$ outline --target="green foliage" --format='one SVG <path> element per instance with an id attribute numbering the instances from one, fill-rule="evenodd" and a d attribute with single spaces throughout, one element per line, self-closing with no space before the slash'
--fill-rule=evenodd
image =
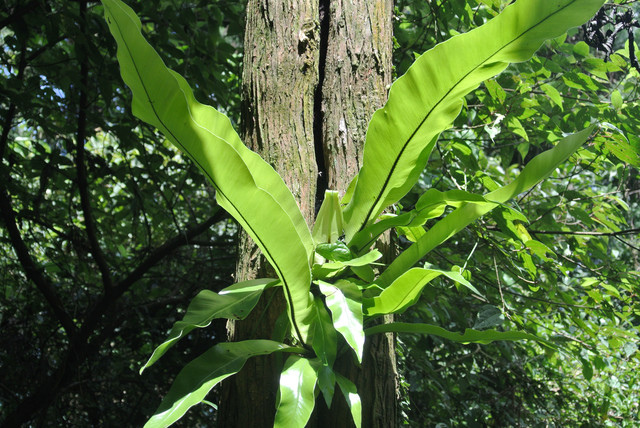
<path id="1" fill-rule="evenodd" d="M 400 352 L 407 383 L 407 416 L 413 425 L 430 426 L 442 423 L 458 426 L 478 424 L 537 426 L 541 420 L 556 426 L 636 426 L 638 408 L 628 399 L 638 367 L 637 353 L 622 352 L 620 344 L 637 341 L 637 307 L 629 297 L 634 293 L 626 281 L 637 284 L 637 210 L 637 171 L 603 148 L 619 133 L 603 125 L 598 136 L 545 181 L 510 204 L 529 220 L 516 220 L 495 211 L 426 256 L 428 264 L 446 269 L 452 265 L 465 266 L 464 275 L 482 292 L 485 300 L 460 294 L 438 281 L 402 318 L 406 321 L 433 323 L 457 331 L 475 327 L 487 305 L 494 308 L 493 320 L 505 328 L 508 324 L 554 341 L 559 348 L 553 355 L 531 342 L 497 343 L 490 347 L 460 346 L 432 338 L 402 335 Z M 521 171 L 524 163 L 566 134 L 597 116 L 619 128 L 627 137 L 636 134 L 637 74 L 623 60 L 628 48 L 617 42 L 610 62 L 593 50 L 586 58 L 582 47 L 574 51 L 573 45 L 584 36 L 574 29 L 567 36 L 548 41 L 530 62 L 513 66 L 466 98 L 467 108 L 440 140 L 440 146 L 414 192 L 400 202 L 410 208 L 422 191 L 433 186 L 443 191 L 453 187 L 472 192 L 509 180 Z M 433 44 L 426 39 L 434 33 L 446 38 L 467 27 L 469 16 L 482 18 L 508 4 L 468 8 L 460 15 L 459 2 L 445 3 L 428 15 L 438 19 L 437 27 L 425 31 L 426 46 L 414 41 L 407 44 L 417 51 Z M 588 77 L 598 90 L 568 87 L 563 77 L 569 69 Z M 428 11 L 428 7 L 407 0 L 401 24 Z M 627 391 L 611 389 L 609 378 L 617 370 L 631 386 Z M 619 87 L 627 107 L 620 112 L 612 108 L 609 95 Z M 518 118 L 530 140 L 513 136 L 509 116 Z M 551 100 L 540 84 L 552 86 L 562 95 L 562 106 Z M 584 359 L 596 373 L 590 382 L 583 376 Z"/>
<path id="2" fill-rule="evenodd" d="M 512 65 L 465 96 L 461 113 L 441 135 L 411 191 L 347 242 L 340 242 L 342 208 L 330 191 L 314 227 L 311 290 L 314 294 L 307 350 L 296 349 L 297 358 L 309 360 L 317 378 L 315 395 L 322 393 L 326 402 L 346 399 L 359 426 L 360 400 L 355 385 L 331 368 L 334 351 L 361 357 L 365 329 L 421 330 L 424 334 L 400 334 L 398 353 L 403 378 L 406 418 L 411 426 L 451 425 L 536 426 L 637 426 L 639 393 L 637 340 L 638 248 L 638 73 L 629 64 L 629 43 L 619 38 L 605 55 L 589 48 L 579 29 L 545 42 L 530 61 Z M 165 393 L 180 366 L 217 343 L 225 335 L 223 318 L 243 318 L 262 291 L 226 295 L 203 289 L 221 290 L 231 282 L 234 224 L 214 205 L 214 189 L 185 154 L 178 153 L 154 128 L 132 119 L 130 93 L 121 86 L 112 43 L 95 43 L 107 30 L 101 7 L 92 3 L 51 1 L 28 10 L 9 0 L 0 12 L 2 48 L 0 52 L 0 255 L 0 379 L 0 419 L 24 415 L 15 425 L 59 421 L 75 426 L 142 425 Z M 206 101 L 238 122 L 242 2 L 161 2 L 130 2 L 142 21 L 142 31 L 170 68 L 187 77 L 197 99 Z M 426 253 L 416 269 L 459 273 L 477 292 L 443 276 L 432 279 L 394 325 L 375 326 L 361 308 L 388 291 L 379 280 L 385 269 L 377 250 L 368 251 L 382 231 L 395 228 L 399 250 L 409 248 L 463 206 L 488 204 L 487 194 L 517 179 L 525 164 L 576 130 L 588 127 L 595 117 L 602 123 L 599 133 L 541 183 L 494 209 Z M 423 52 L 500 14 L 511 1 L 445 1 L 397 0 L 395 67 L 401 76 Z M 462 332 L 506 337 L 529 334 L 539 340 L 497 341 L 490 346 L 459 343 Z M 181 423 L 193 427 L 212 417 L 214 409 L 198 405 L 182 416 Z M 150 344 L 161 344 L 151 358 L 172 346 L 142 377 L 135 374 L 153 349 Z M 283 314 L 280 342 L 298 343 L 287 316 Z M 617 0 L 605 9 L 637 12 L 637 3 Z M 355 179 L 342 202 L 348 203 L 356 186 Z M 557 349 L 539 346 L 540 339 L 550 341 Z M 225 311 L 231 301 L 241 312 Z M 216 401 L 215 387 L 206 399 Z"/>
<path id="3" fill-rule="evenodd" d="M 195 328 L 204 328 L 210 325 L 215 318 L 236 319 L 244 319 L 255 306 L 264 290 L 279 281 L 271 279 L 258 279 L 237 283 L 222 290 L 218 293 L 208 290 L 201 291 L 191 302 L 183 319 L 174 324 L 166 340 L 156 348 L 146 364 L 140 370 L 140 374 L 166 353 L 169 348 Z"/>
<path id="4" fill-rule="evenodd" d="M 416 263 L 430 251 L 456 234 L 477 219 L 497 207 L 499 203 L 504 203 L 521 193 L 526 191 L 548 176 L 564 161 L 585 142 L 593 130 L 593 126 L 570 136 L 559 142 L 554 148 L 543 153 L 532 159 L 514 181 L 483 196 L 490 202 L 482 204 L 465 204 L 434 225 L 413 244 L 393 261 L 390 265 L 381 275 L 377 282 L 384 286 L 387 285 Z"/>
<path id="5" fill-rule="evenodd" d="M 141 377 L 137 372 L 156 344 L 162 343 L 170 326 L 181 319 L 190 299 L 203 289 L 220 290 L 232 282 L 236 225 L 213 201 L 213 190 L 202 174 L 158 132 L 130 115 L 131 93 L 123 87 L 115 54 L 115 43 L 108 43 L 108 30 L 99 2 L 27 2 L 6 0 L 0 9 L 0 280 L 0 377 L 5 388 L 0 388 L 0 425 L 62 424 L 72 426 L 114 426 L 123 422 L 141 427 L 157 405 L 185 360 L 185 348 L 198 355 L 224 337 L 224 323 L 216 320 L 207 330 L 190 334 Z M 182 1 L 160 0 L 155 2 L 131 1 L 132 6 L 144 19 L 143 27 L 169 67 L 191 78 L 197 98 L 222 108 L 236 122 L 239 116 L 238 79 L 242 31 L 242 3 L 202 2 L 186 7 Z M 202 408 L 189 412 L 182 422 L 193 426 L 210 417 L 211 410 Z"/>
<path id="6" fill-rule="evenodd" d="M 293 355 L 288 358 L 282 371 L 280 379 L 279 399 L 277 406 L 274 427 L 282 428 L 289 427 L 304 427 L 309 419 L 313 410 L 315 399 L 315 389 L 318 377 L 313 365 L 316 361 L 298 356 Z"/>
<path id="7" fill-rule="evenodd" d="M 103 0 L 108 23 L 119 46 L 119 58 L 124 79 L 134 93 L 134 113 L 156 127 L 194 160 L 215 187 L 220 205 L 230 212 L 256 241 L 279 276 L 289 305 L 287 309 L 293 335 L 285 340 L 296 345 L 281 374 L 280 393 L 275 425 L 305 425 L 313 409 L 317 389 L 331 403 L 337 382 L 351 408 L 356 425 L 360 425 L 361 404 L 354 385 L 332 369 L 339 346 L 338 331 L 361 362 L 365 334 L 395 331 L 427 334 L 463 343 L 488 343 L 498 340 L 544 339 L 528 332 L 485 329 L 502 323 L 493 310 L 478 320 L 478 327 L 458 334 L 428 323 L 390 323 L 364 329 L 366 322 L 375 316 L 403 312 L 419 302 L 421 294 L 434 298 L 427 285 L 443 274 L 484 300 L 483 293 L 465 276 L 467 269 L 412 268 L 422 260 L 493 209 L 498 238 L 507 241 L 500 248 L 516 247 L 523 266 L 512 266 L 537 285 L 538 263 L 550 263 L 560 252 L 526 226 L 528 217 L 507 203 L 548 178 L 557 178 L 557 171 L 574 152 L 587 158 L 593 153 L 581 148 L 596 128 L 588 123 L 600 114 L 592 111 L 575 111 L 552 84 L 538 82 L 545 72 L 522 76 L 532 81 L 519 90 L 524 94 L 537 84 L 554 110 L 571 112 L 558 118 L 564 131 L 587 127 L 581 132 L 561 138 L 561 133 L 542 136 L 542 129 L 530 130 L 536 106 L 524 99 L 519 106 L 527 113 L 491 120 L 484 128 L 492 140 L 504 129 L 520 143 L 508 153 L 526 158 L 533 152 L 539 152 L 522 168 L 512 168 L 501 176 L 481 172 L 479 161 L 496 172 L 510 165 L 505 153 L 502 165 L 491 165 L 488 159 L 479 159 L 464 143 L 451 143 L 449 152 L 455 155 L 460 170 L 446 178 L 456 184 L 455 174 L 466 177 L 465 168 L 476 172 L 469 182 L 480 189 L 430 189 L 416 198 L 415 208 L 391 217 L 380 214 L 399 201 L 416 185 L 420 192 L 426 165 L 441 133 L 455 125 L 465 98 L 481 83 L 506 69 L 508 63 L 527 61 L 545 40 L 554 38 L 591 17 L 604 2 L 567 0 L 551 4 L 522 0 L 508 7 L 484 25 L 438 45 L 420 57 L 392 87 L 387 104 L 374 115 L 369 126 L 362 167 L 341 207 L 337 193 L 328 191 L 312 236 L 291 195 L 275 172 L 254 153 L 245 148 L 222 113 L 197 103 L 184 79 L 167 68 L 140 33 L 140 22 L 132 11 L 117 0 Z M 228 367 L 216 360 L 224 345 L 216 345 L 211 351 L 186 366 L 168 397 L 154 417 L 161 427 L 173 422 L 208 392 L 220 380 L 237 372 L 251 354 L 249 346 L 236 354 Z M 381 233 L 394 227 L 412 242 L 387 268 L 378 268 L 374 263 L 381 255 L 370 248 Z M 634 165 L 635 141 L 603 133 L 593 143 L 604 147 L 617 157 Z M 598 85 L 587 74 L 570 71 L 562 78 L 567 88 L 595 91 Z M 496 80 L 491 80 L 483 97 L 486 103 L 505 103 L 508 93 Z M 593 220 L 617 233 L 622 220 L 611 211 L 594 213 Z M 515 325 L 535 331 L 525 314 L 509 314 Z M 587 57 L 589 46 L 578 44 L 571 48 L 576 57 Z M 536 150 L 537 139 L 556 143 L 549 151 Z M 208 363 L 216 374 L 202 379 L 191 372 L 202 372 Z M 594 377 L 592 364 L 583 359 L 583 375 Z M 495 268 L 498 286 L 512 278 L 507 274 L 500 275 Z M 617 111 L 624 101 L 616 95 L 610 102 Z M 617 298 L 623 297 L 615 287 L 602 286 Z M 608 330 L 624 336 L 624 330 L 608 326 Z M 222 305 L 221 295 L 215 295 L 213 306 Z M 559 299 L 572 300 L 559 289 Z M 184 405 L 174 397 L 190 397 Z M 439 151 L 442 164 L 448 153 Z M 251 210 L 257 200 L 260 211 Z M 469 264 L 473 249 L 463 264 Z M 582 323 L 585 332 L 594 329 Z M 432 225 L 428 222 L 445 214 Z M 580 325 L 577 313 L 572 318 Z M 583 306 L 566 302 L 569 307 Z"/>
<path id="8" fill-rule="evenodd" d="M 221 343 L 214 346 L 200 356 L 188 363 L 178 374 L 172 386 L 153 416 L 145 426 L 149 428 L 168 426 L 182 417 L 189 408 L 202 402 L 211 389 L 218 383 L 241 370 L 247 360 L 252 357 L 270 354 L 274 352 L 301 352 L 302 349 L 288 346 L 278 342 L 263 340 L 248 340 L 239 342 Z M 298 384 L 294 382 L 293 392 L 297 393 Z M 296 376 L 294 368 L 292 376 Z"/>

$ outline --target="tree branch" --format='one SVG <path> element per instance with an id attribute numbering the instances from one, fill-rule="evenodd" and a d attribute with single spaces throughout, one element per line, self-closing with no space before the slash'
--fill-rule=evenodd
<path id="1" fill-rule="evenodd" d="M 640 252 L 640 248 L 635 246 L 628 242 L 622 239 L 619 236 L 615 235 L 614 238 L 625 245 L 626 245 L 636 251 Z"/>
<path id="2" fill-rule="evenodd" d="M 44 296 L 51 308 L 56 318 L 70 339 L 77 333 L 77 327 L 69 315 L 67 314 L 61 301 L 55 292 L 54 287 L 50 280 L 44 275 L 41 268 L 39 268 L 31 257 L 27 246 L 22 238 L 15 219 L 15 213 L 12 207 L 11 199 L 3 185 L 0 189 L 0 205 L 3 208 L 0 211 L 12 245 L 28 279 L 34 283 L 38 289 Z"/>
<path id="3" fill-rule="evenodd" d="M 113 284 L 108 264 L 98 240 L 96 227 L 93 219 L 88 186 L 85 152 L 84 146 L 86 138 L 86 125 L 87 117 L 86 113 L 87 103 L 88 68 L 88 58 L 86 52 L 82 52 L 77 52 L 77 56 L 81 58 L 80 69 L 80 90 L 78 106 L 76 143 L 76 162 L 77 180 L 80 196 L 81 206 L 84 218 L 85 227 L 90 247 L 90 251 L 96 263 L 101 274 L 103 285 L 107 292 L 112 288 Z M 81 32 L 84 36 L 86 2 L 80 2 L 80 22 Z M 80 41 L 76 41 L 76 49 L 80 51 L 84 50 Z"/>
<path id="4" fill-rule="evenodd" d="M 556 231 L 544 230 L 540 230 L 528 229 L 529 234 L 565 235 L 588 236 L 622 236 L 629 235 L 640 234 L 640 228 L 635 228 L 613 232 L 580 231 L 572 231 L 560 230 Z M 492 226 L 488 226 L 486 230 L 500 230 L 498 227 Z"/>
<path id="5" fill-rule="evenodd" d="M 228 214 L 223 210 L 218 207 L 216 212 L 205 221 L 192 227 L 170 239 L 150 253 L 141 264 L 137 267 L 126 277 L 115 285 L 117 294 L 122 294 L 146 273 L 150 269 L 157 264 L 158 261 L 165 257 L 177 248 L 181 246 L 189 244 L 196 237 L 218 222 L 228 218 Z"/>
<path id="6" fill-rule="evenodd" d="M 7 426 L 20 426 L 48 407 L 56 395 L 73 380 L 79 367 L 88 359 L 98 351 L 101 341 L 113 330 L 113 326 L 107 326 L 90 341 L 91 336 L 98 332 L 97 326 L 118 298 L 126 291 L 150 269 L 177 248 L 190 243 L 191 239 L 204 232 L 215 223 L 228 217 L 227 213 L 219 208 L 214 215 L 202 223 L 198 224 L 168 240 L 149 254 L 141 264 L 124 279 L 114 286 L 113 292 L 104 294 L 96 303 L 88 313 L 79 331 L 70 342 L 68 351 L 65 358 L 56 369 L 37 389 L 34 393 L 24 399 L 17 407 L 7 414 L 3 422 Z M 0 205 L 5 202 L 0 197 Z"/>
<path id="7" fill-rule="evenodd" d="M 76 334 L 77 327 L 69 315 L 65 312 L 64 306 L 54 290 L 54 286 L 49 279 L 45 276 L 32 258 L 19 230 L 9 194 L 5 184 L 9 177 L 2 178 L 0 188 L 0 214 L 8 232 L 11 244 L 21 264 L 28 279 L 33 282 L 49 304 L 55 317 L 60 323 L 70 339 Z M 16 114 L 16 105 L 11 103 L 4 120 L 2 133 L 0 135 L 0 164 L 4 156 L 8 143 L 9 133 L 12 128 L 12 124 Z M 27 63 L 26 56 L 26 43 L 22 48 L 18 68 L 17 79 L 22 80 Z"/>

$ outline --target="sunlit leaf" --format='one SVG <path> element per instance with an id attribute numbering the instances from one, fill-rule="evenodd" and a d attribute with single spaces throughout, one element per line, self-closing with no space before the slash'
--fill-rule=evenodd
<path id="1" fill-rule="evenodd" d="M 323 281 L 318 281 L 320 290 L 326 297 L 326 303 L 332 314 L 333 323 L 336 330 L 342 334 L 342 335 L 357 355 L 359 361 L 362 361 L 364 345 L 363 320 L 362 304 L 361 299 L 362 294 L 357 285 L 345 280 L 339 280 L 335 285 L 327 283 Z"/>
<path id="2" fill-rule="evenodd" d="M 413 268 L 404 273 L 398 278 L 378 296 L 364 300 L 364 310 L 367 315 L 375 315 L 395 313 L 401 313 L 416 302 L 425 286 L 431 281 L 439 276 L 444 275 L 457 282 L 465 286 L 475 293 L 480 295 L 479 291 L 471 284 L 458 272 L 433 269 Z"/>
<path id="3" fill-rule="evenodd" d="M 370 247 L 383 232 L 393 227 L 416 228 L 424 224 L 427 220 L 441 216 L 447 207 L 459 207 L 466 203 L 486 203 L 487 201 L 483 196 L 457 189 L 442 192 L 436 189 L 432 188 L 424 193 L 417 201 L 414 209 L 406 213 L 397 216 L 391 215 L 384 215 L 382 219 L 358 232 L 351 241 L 350 245 L 354 252 L 358 253 L 365 249 Z"/>
<path id="4" fill-rule="evenodd" d="M 356 427 L 357 428 L 361 428 L 362 422 L 362 403 L 356 387 L 351 381 L 340 374 L 336 373 L 336 380 L 351 411 L 353 421 Z"/>
<path id="5" fill-rule="evenodd" d="M 177 375 L 169 391 L 154 414 L 145 425 L 145 428 L 167 427 L 182 417 L 189 408 L 201 402 L 214 386 L 226 378 L 238 372 L 244 365 L 248 358 L 260 355 L 266 355 L 275 352 L 304 352 L 304 350 L 273 341 L 263 340 L 249 340 L 239 342 L 223 343 L 216 345 L 197 358 L 188 363 Z"/>
<path id="6" fill-rule="evenodd" d="M 548 343 L 543 339 L 538 337 L 524 332 L 516 331 L 507 331 L 503 332 L 494 330 L 476 330 L 467 328 L 464 333 L 459 333 L 451 332 L 438 326 L 428 324 L 416 323 L 389 323 L 374 326 L 365 330 L 366 335 L 391 332 L 400 333 L 418 333 L 434 335 L 457 342 L 466 343 L 476 343 L 487 344 L 494 341 L 503 340 L 515 341 L 522 340 L 534 340 L 544 343 Z"/>
<path id="7" fill-rule="evenodd" d="M 314 392 L 317 381 L 317 374 L 310 360 L 296 355 L 292 355 L 287 360 L 280 377 L 279 397 L 274 424 L 274 428 L 304 428 L 313 410 L 315 403 L 315 396 Z"/>
<path id="8" fill-rule="evenodd" d="M 140 20 L 131 9 L 119 0 L 103 0 L 105 16 L 111 32 L 118 44 L 118 58 L 123 79 L 133 92 L 133 113 L 146 122 L 158 128 L 170 141 L 187 154 L 206 176 L 216 190 L 216 201 L 235 218 L 260 248 L 282 281 L 293 325 L 301 340 L 306 338 L 309 323 L 304 321 L 311 316 L 312 299 L 309 290 L 311 275 L 310 266 L 314 245 L 310 232 L 293 196 L 275 170 L 256 153 L 244 146 L 227 117 L 212 107 L 198 103 L 185 79 L 165 66 L 161 58 L 142 36 Z"/>
<path id="9" fill-rule="evenodd" d="M 542 89 L 552 102 L 556 104 L 562 111 L 563 109 L 563 100 L 561 95 L 557 89 L 549 84 L 544 84 L 540 85 L 540 89 Z"/>
<path id="10" fill-rule="evenodd" d="M 339 239 L 343 232 L 343 222 L 342 209 L 340 203 L 338 192 L 334 191 L 326 190 L 322 204 L 316 218 L 312 233 L 314 240 L 317 244 L 326 243 L 334 243 Z"/>

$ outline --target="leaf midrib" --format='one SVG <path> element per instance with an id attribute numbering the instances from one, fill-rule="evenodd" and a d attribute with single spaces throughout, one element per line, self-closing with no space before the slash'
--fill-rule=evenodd
<path id="1" fill-rule="evenodd" d="M 360 227 L 356 233 L 362 231 L 366 226 L 370 219 L 372 213 L 382 197 L 400 160 L 403 155 L 405 150 L 418 131 L 433 112 L 464 79 L 508 46 L 514 43 L 530 31 L 534 29 L 550 18 L 559 13 L 577 1 L 578 0 L 574 0 L 561 8 L 550 14 L 507 43 L 502 46 L 483 61 L 471 69 L 463 76 L 435 103 L 409 137 L 407 138 L 386 177 L 382 187 L 362 223 Z"/>

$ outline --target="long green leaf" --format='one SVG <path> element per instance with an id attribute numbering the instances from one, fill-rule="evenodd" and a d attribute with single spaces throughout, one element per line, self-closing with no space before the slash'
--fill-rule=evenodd
<path id="1" fill-rule="evenodd" d="M 529 339 L 548 344 L 547 341 L 534 335 L 518 331 L 508 331 L 504 332 L 493 330 L 476 330 L 467 328 L 464 333 L 451 332 L 441 327 L 429 324 L 415 323 L 389 323 L 374 326 L 365 330 L 366 335 L 391 332 L 400 333 L 418 333 L 434 335 L 448 339 L 456 342 L 467 343 L 476 343 L 487 344 L 499 340 L 506 340 L 513 341 Z"/>
<path id="2" fill-rule="evenodd" d="M 362 424 L 362 406 L 360 396 L 358 395 L 356 386 L 351 381 L 340 374 L 336 373 L 336 380 L 346 400 L 351 412 L 354 424 L 355 424 L 356 428 L 361 428 Z"/>
<path id="3" fill-rule="evenodd" d="M 327 262 L 319 266 L 327 270 L 338 270 L 347 266 L 352 267 L 358 267 L 367 266 L 375 262 L 383 256 L 378 249 L 374 249 L 359 257 L 348 260 Z"/>
<path id="4" fill-rule="evenodd" d="M 365 339 L 363 329 L 362 294 L 357 285 L 347 280 L 338 280 L 335 285 L 322 281 L 318 281 L 320 290 L 326 297 L 326 303 L 332 314 L 333 324 L 336 330 L 342 334 L 346 341 L 355 352 L 359 361 L 362 362 Z"/>
<path id="5" fill-rule="evenodd" d="M 306 337 L 306 318 L 310 317 L 312 300 L 309 291 L 311 275 L 310 266 L 314 245 L 310 232 L 293 196 L 279 175 L 257 154 L 244 146 L 227 117 L 213 108 L 198 103 L 184 78 L 167 68 L 160 57 L 141 35 L 141 22 L 132 10 L 119 0 L 103 0 L 105 15 L 111 32 L 118 44 L 118 58 L 123 79 L 133 92 L 133 111 L 136 116 L 156 127 L 174 144 L 187 154 L 209 179 L 215 188 L 217 202 L 234 217 L 253 239 L 273 266 L 283 283 L 292 321 L 303 341 Z"/>
<path id="6" fill-rule="evenodd" d="M 563 139 L 553 148 L 537 156 L 529 162 L 515 180 L 507 185 L 485 195 L 485 199 L 492 202 L 484 204 L 466 204 L 457 209 L 430 228 L 427 232 L 395 259 L 376 281 L 379 286 L 385 288 L 406 271 L 414 265 L 431 250 L 444 242 L 477 219 L 493 209 L 532 187 L 548 176 L 586 141 L 591 134 L 595 126 L 593 126 Z"/>
<path id="7" fill-rule="evenodd" d="M 276 412 L 274 428 L 304 428 L 313 410 L 315 403 L 315 388 L 317 381 L 317 373 L 310 360 L 296 355 L 293 355 L 288 358 L 280 378 L 279 401 Z"/>
<path id="8" fill-rule="evenodd" d="M 526 61 L 545 40 L 558 36 L 568 29 L 582 24 L 595 14 L 604 0 L 520 0 L 505 8 L 501 14 L 484 25 L 469 32 L 449 39 L 419 57 L 406 73 L 392 85 L 386 105 L 375 113 L 368 127 L 362 166 L 352 198 L 344 211 L 346 241 L 350 242 L 354 235 L 375 220 L 382 211 L 405 195 L 417 180 L 424 167 L 440 133 L 451 125 L 461 108 L 463 97 L 485 80 L 501 72 L 509 63 Z"/>
<path id="9" fill-rule="evenodd" d="M 373 315 L 397 313 L 401 313 L 416 302 L 425 286 L 434 279 L 443 275 L 465 286 L 477 294 L 480 294 L 460 273 L 452 271 L 447 271 L 432 269 L 415 268 L 409 270 L 398 278 L 378 296 L 364 300 L 364 310 L 367 315 Z"/>
<path id="10" fill-rule="evenodd" d="M 247 281 L 235 284 L 222 290 L 219 294 L 209 290 L 203 290 L 192 300 L 183 319 L 174 324 L 166 340 L 156 348 L 146 364 L 140 369 L 140 373 L 153 364 L 166 353 L 169 348 L 195 328 L 203 328 L 208 326 L 213 319 L 221 318 L 236 319 L 244 319 L 251 311 L 259 299 L 266 286 L 273 285 L 276 280 L 268 278 Z"/>
<path id="11" fill-rule="evenodd" d="M 153 416 L 145 425 L 145 428 L 167 427 L 182 417 L 189 408 L 201 402 L 213 387 L 226 378 L 238 372 L 244 365 L 248 358 L 260 355 L 266 355 L 275 352 L 304 352 L 303 349 L 268 340 L 249 340 L 240 342 L 224 343 L 216 345 L 189 363 L 180 371 L 167 394 Z"/>

